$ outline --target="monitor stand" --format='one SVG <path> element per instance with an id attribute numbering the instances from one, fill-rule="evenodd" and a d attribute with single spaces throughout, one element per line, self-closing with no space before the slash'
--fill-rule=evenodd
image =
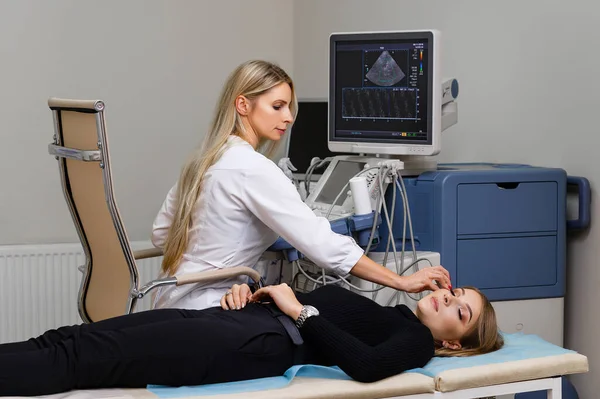
<path id="1" fill-rule="evenodd" d="M 404 163 L 404 166 L 401 172 L 401 176 L 417 176 L 425 172 L 430 171 L 436 171 L 438 167 L 438 163 L 436 157 L 432 156 L 427 156 L 405 155 L 401 156 L 387 155 L 382 154 L 377 156 L 380 158 L 387 159 L 398 159 Z"/>

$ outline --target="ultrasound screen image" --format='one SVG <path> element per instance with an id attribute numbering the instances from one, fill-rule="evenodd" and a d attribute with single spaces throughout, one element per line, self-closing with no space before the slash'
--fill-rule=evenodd
<path id="1" fill-rule="evenodd" d="M 393 86 L 399 84 L 406 76 L 399 64 L 402 64 L 405 70 L 407 67 L 407 51 L 392 51 L 393 55 L 388 51 L 379 52 L 373 51 L 367 51 L 365 54 L 365 65 L 370 66 L 366 75 L 367 80 L 378 86 Z M 372 58 L 376 58 L 375 62 Z"/>
<path id="2" fill-rule="evenodd" d="M 428 102 L 431 92 L 432 73 L 428 39 L 420 37 L 414 40 L 409 38 L 372 40 L 338 41 L 332 54 L 334 61 L 332 104 L 334 125 L 330 135 L 332 140 L 365 142 L 414 143 L 427 143 L 431 141 L 431 120 Z"/>

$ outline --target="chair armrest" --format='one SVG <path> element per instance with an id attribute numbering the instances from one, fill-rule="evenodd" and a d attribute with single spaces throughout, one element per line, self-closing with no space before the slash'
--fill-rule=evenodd
<path id="1" fill-rule="evenodd" d="M 163 255 L 163 250 L 159 248 L 147 248 L 149 249 L 145 249 L 134 251 L 133 250 L 133 255 L 136 260 L 149 258 L 161 256 Z"/>
<path id="2" fill-rule="evenodd" d="M 209 282 L 219 280 L 224 280 L 235 276 L 246 275 L 250 277 L 257 285 L 261 279 L 260 273 L 250 267 L 242 266 L 234 267 L 216 270 L 186 274 L 174 277 L 177 279 L 176 285 L 178 286 L 191 283 L 202 282 Z"/>
<path id="3" fill-rule="evenodd" d="M 251 268 L 243 266 L 201 272 L 185 274 L 180 276 L 173 276 L 151 281 L 138 289 L 133 289 L 130 296 L 141 299 L 152 290 L 161 286 L 174 285 L 178 286 L 198 282 L 207 282 L 219 280 L 223 280 L 240 275 L 247 275 L 254 281 L 257 288 L 264 286 L 260 273 Z"/>

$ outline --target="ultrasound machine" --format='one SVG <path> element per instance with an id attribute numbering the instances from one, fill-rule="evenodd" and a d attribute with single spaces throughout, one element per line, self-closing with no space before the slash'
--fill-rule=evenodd
<path id="1" fill-rule="evenodd" d="M 401 274 L 413 272 L 419 268 L 441 264 L 449 271 L 453 286 L 477 286 L 494 303 L 502 331 L 536 334 L 557 345 L 563 346 L 567 230 L 584 229 L 589 223 L 589 183 L 585 178 L 568 176 L 564 169 L 498 163 L 438 164 L 434 156 L 441 152 L 441 132 L 457 123 L 459 85 L 456 78 L 442 78 L 440 32 L 433 30 L 414 31 L 330 34 L 328 100 L 300 101 L 297 121 L 292 130 L 287 154 L 296 170 L 295 177 L 305 189 L 303 198 L 316 214 L 328 218 L 333 226 L 348 234 L 360 232 L 367 256 Z M 383 305 L 402 303 L 414 308 L 416 299 L 350 276 L 327 276 L 323 273 L 320 283 L 342 282 Z M 578 189 L 579 217 L 575 220 L 566 220 L 567 187 Z M 315 284 L 320 280 L 306 273 L 311 261 L 298 254 L 302 273 Z M 366 194 L 370 208 L 357 211 L 358 197 Z M 371 224 L 360 226 L 368 216 Z"/>

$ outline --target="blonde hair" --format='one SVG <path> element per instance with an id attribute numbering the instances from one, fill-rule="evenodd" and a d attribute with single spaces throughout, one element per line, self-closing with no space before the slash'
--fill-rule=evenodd
<path id="1" fill-rule="evenodd" d="M 247 132 L 235 107 L 235 99 L 241 95 L 245 97 L 251 102 L 274 87 L 284 83 L 289 84 L 292 94 L 292 100 L 290 104 L 290 111 L 295 119 L 297 111 L 297 101 L 292 80 L 283 69 L 272 63 L 259 60 L 253 60 L 241 64 L 232 72 L 222 90 L 209 131 L 206 135 L 201 146 L 193 152 L 183 167 L 178 182 L 174 217 L 169 229 L 165 244 L 162 271 L 167 275 L 174 275 L 188 243 L 188 233 L 192 223 L 193 211 L 201 194 L 204 177 L 208 169 L 218 161 L 227 148 L 227 142 L 230 135 L 246 135 Z M 258 149 L 270 156 L 274 153 L 277 147 L 277 141 L 262 140 L 258 144 Z"/>
<path id="2" fill-rule="evenodd" d="M 481 297 L 483 301 L 482 311 L 475 325 L 460 339 L 461 349 L 456 350 L 442 347 L 436 341 L 436 346 L 435 355 L 442 357 L 464 357 L 488 353 L 499 349 L 503 346 L 504 342 L 503 338 L 499 330 L 495 311 L 492 305 L 486 296 L 481 291 L 474 287 L 466 286 L 463 289 L 469 289 L 478 293 Z"/>

